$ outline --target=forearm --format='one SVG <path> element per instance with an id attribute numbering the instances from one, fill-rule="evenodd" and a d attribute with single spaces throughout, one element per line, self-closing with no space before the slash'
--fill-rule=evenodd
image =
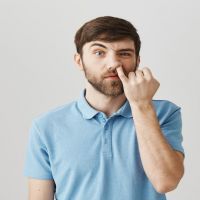
<path id="1" fill-rule="evenodd" d="M 162 133 L 155 111 L 152 102 L 147 104 L 139 104 L 141 105 L 133 104 L 131 106 L 134 123 L 136 130 L 137 137 L 141 159 L 145 172 L 150 180 L 154 186 L 158 191 L 163 192 L 169 191 L 175 188 L 179 181 L 182 176 L 183 171 L 183 167 L 181 162 L 179 158 L 175 152 L 170 146 Z"/>

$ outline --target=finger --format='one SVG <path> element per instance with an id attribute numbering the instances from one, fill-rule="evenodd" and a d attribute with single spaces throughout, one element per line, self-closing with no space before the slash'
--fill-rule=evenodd
<path id="1" fill-rule="evenodd" d="M 156 83 L 158 88 L 159 88 L 160 84 L 160 82 L 158 80 L 154 79 Z"/>
<path id="2" fill-rule="evenodd" d="M 116 70 L 118 74 L 119 77 L 123 83 L 129 82 L 128 81 L 128 79 L 124 73 L 122 67 L 120 66 L 121 67 L 117 67 Z"/>
<path id="3" fill-rule="evenodd" d="M 150 69 L 146 67 L 142 69 L 144 76 L 145 79 L 148 80 L 152 79 L 153 77 L 153 76 Z"/>
<path id="4" fill-rule="evenodd" d="M 140 70 L 136 70 L 135 75 L 136 73 L 136 81 L 138 82 L 139 81 L 140 82 L 144 80 L 144 75 L 142 71 Z"/>
<path id="5" fill-rule="evenodd" d="M 135 72 L 131 71 L 131 73 L 130 71 L 128 75 L 129 81 L 131 79 L 135 79 L 136 77 L 136 76 Z"/>
<path id="6" fill-rule="evenodd" d="M 140 70 L 136 70 L 135 75 L 136 73 L 136 77 L 141 78 L 143 78 L 144 75 L 142 71 Z"/>

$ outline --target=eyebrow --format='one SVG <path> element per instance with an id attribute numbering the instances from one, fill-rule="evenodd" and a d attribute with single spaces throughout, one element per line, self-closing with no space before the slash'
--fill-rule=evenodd
<path id="1" fill-rule="evenodd" d="M 108 49 L 105 45 L 98 43 L 92 43 L 94 44 L 90 45 L 90 48 L 94 46 L 98 46 L 103 48 Z M 123 49 L 116 50 L 119 52 L 124 51 L 130 51 L 134 53 L 135 53 L 135 50 L 131 48 L 125 48 Z"/>

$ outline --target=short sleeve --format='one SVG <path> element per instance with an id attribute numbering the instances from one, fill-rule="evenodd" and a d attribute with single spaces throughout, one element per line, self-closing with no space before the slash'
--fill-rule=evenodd
<path id="1" fill-rule="evenodd" d="M 24 173 L 25 176 L 34 178 L 39 179 L 53 179 L 49 158 L 48 152 L 46 147 L 43 142 L 39 131 L 34 122 L 33 121 L 31 128 L 30 128 L 28 145 L 27 148 L 26 156 L 25 160 Z"/>
<path id="2" fill-rule="evenodd" d="M 183 140 L 182 131 L 182 124 L 181 109 L 179 106 L 177 109 L 170 114 L 161 126 L 162 131 L 169 143 L 173 149 L 179 151 L 183 153 L 183 155 L 185 154 L 184 151 L 184 149 L 182 145 Z"/>

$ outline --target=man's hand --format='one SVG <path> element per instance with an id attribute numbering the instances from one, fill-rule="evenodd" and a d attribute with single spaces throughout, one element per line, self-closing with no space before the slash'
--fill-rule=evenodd
<path id="1" fill-rule="evenodd" d="M 151 103 L 153 97 L 159 87 L 160 83 L 153 77 L 151 72 L 150 69 L 146 68 L 144 68 L 141 70 L 136 70 L 136 72 L 130 72 L 127 78 L 123 71 L 123 70 L 121 66 L 117 68 L 117 72 L 119 77 L 122 82 L 124 89 L 125 96 L 126 96 L 130 104 L 136 104 Z"/>

